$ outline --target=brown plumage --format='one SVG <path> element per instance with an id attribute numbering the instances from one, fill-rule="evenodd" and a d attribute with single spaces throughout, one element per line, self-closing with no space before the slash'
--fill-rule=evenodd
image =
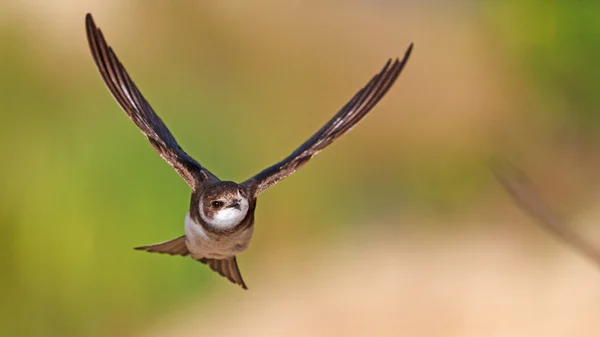
<path id="1" fill-rule="evenodd" d="M 287 157 L 278 163 L 267 168 L 246 182 L 255 181 L 257 185 L 256 197 L 271 186 L 293 173 L 308 162 L 314 156 L 352 128 L 357 123 L 375 106 L 395 82 L 412 52 L 413 44 L 410 44 L 402 60 L 396 59 L 392 65 L 391 58 L 379 73 L 375 75 L 369 83 L 357 93 L 352 98 L 341 110 L 318 131 Z"/>
<path id="2" fill-rule="evenodd" d="M 248 289 L 242 277 L 237 264 L 236 256 L 234 256 L 223 260 L 204 258 L 197 259 L 197 261 L 206 264 L 214 271 L 225 277 L 234 283 L 239 285 L 244 289 Z M 165 242 L 147 246 L 136 247 L 135 250 L 143 250 L 149 252 L 153 252 L 171 255 L 175 255 L 186 256 L 190 254 L 185 241 L 186 237 L 185 235 L 178 238 Z"/>
<path id="3" fill-rule="evenodd" d="M 138 89 L 111 48 L 106 42 L 100 29 L 96 27 L 92 17 L 89 13 L 86 17 L 86 31 L 91 52 L 102 77 L 113 96 L 130 118 L 142 131 L 158 154 L 173 167 L 182 178 L 187 182 L 190 187 L 195 188 L 199 180 L 203 182 L 211 178 L 216 178 L 183 150 L 160 118 L 154 111 Z"/>
<path id="4" fill-rule="evenodd" d="M 141 93 L 105 39 L 101 31 L 95 24 L 91 15 L 87 13 L 85 22 L 88 41 L 93 58 L 106 85 L 118 103 L 129 117 L 148 139 L 153 147 L 165 161 L 171 165 L 193 190 L 185 225 L 186 235 L 167 242 L 135 248 L 144 251 L 186 256 L 187 255 L 207 265 L 214 271 L 246 289 L 237 264 L 236 255 L 247 249 L 254 230 L 254 214 L 258 195 L 271 186 L 293 173 L 305 164 L 315 155 L 347 132 L 371 111 L 392 86 L 403 69 L 412 51 L 413 45 L 409 46 L 402 60 L 388 61 L 381 71 L 374 76 L 338 113 L 317 132 L 287 157 L 278 163 L 267 168 L 251 178 L 240 184 L 228 181 L 222 181 L 192 158 L 180 147 L 172 134 Z"/>

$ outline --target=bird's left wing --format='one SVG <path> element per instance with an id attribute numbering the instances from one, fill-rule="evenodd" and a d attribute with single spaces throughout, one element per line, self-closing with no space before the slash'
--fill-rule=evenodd
<path id="1" fill-rule="evenodd" d="M 94 22 L 89 12 L 86 16 L 86 29 L 90 50 L 101 75 L 113 96 L 129 117 L 144 134 L 158 154 L 173 167 L 192 189 L 210 179 L 217 179 L 213 174 L 203 167 L 181 148 L 172 134 L 141 93 L 111 48 L 105 40 L 101 31 Z"/>
<path id="2" fill-rule="evenodd" d="M 243 183 L 245 185 L 252 185 L 256 187 L 255 197 L 271 186 L 290 175 L 305 164 L 314 156 L 349 130 L 364 117 L 373 108 L 392 86 L 404 67 L 411 53 L 413 46 L 411 42 L 402 60 L 396 59 L 393 63 L 390 59 L 380 72 L 374 76 L 368 84 L 363 88 L 328 122 L 316 133 L 287 157 L 278 163 L 267 168 Z"/>

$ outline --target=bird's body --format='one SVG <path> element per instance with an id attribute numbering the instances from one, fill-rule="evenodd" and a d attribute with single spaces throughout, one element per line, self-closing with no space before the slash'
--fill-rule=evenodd
<path id="1" fill-rule="evenodd" d="M 186 235 L 186 246 L 191 255 L 194 259 L 205 258 L 222 259 L 231 257 L 239 254 L 247 250 L 254 231 L 254 225 L 253 221 L 248 221 L 249 225 L 226 234 L 217 234 L 206 231 L 200 223 L 192 220 L 188 211 L 185 220 L 184 227 Z"/>
<path id="2" fill-rule="evenodd" d="M 412 50 L 411 43 L 403 59 L 389 60 L 381 71 L 346 104 L 331 120 L 287 157 L 240 184 L 229 181 L 222 181 L 186 153 L 179 145 L 171 133 L 140 92 L 92 19 L 91 14 L 86 15 L 86 32 L 92 56 L 109 90 L 128 116 L 147 138 L 155 150 L 186 182 L 193 189 L 189 210 L 185 218 L 185 235 L 166 242 L 135 248 L 144 251 L 185 256 L 189 255 L 194 259 L 206 264 L 221 275 L 247 289 L 237 265 L 236 256 L 248 248 L 254 229 L 254 216 L 258 195 L 273 185 L 292 174 L 318 153 L 358 123 L 379 101 L 392 86 L 405 65 Z"/>
<path id="3" fill-rule="evenodd" d="M 254 229 L 254 215 L 256 204 L 256 198 L 251 197 L 252 191 L 233 182 L 217 182 L 216 184 L 207 188 L 219 190 L 212 196 L 209 191 L 201 190 L 192 194 L 190 205 L 190 209 L 185 218 L 186 244 L 193 258 L 203 257 L 219 259 L 231 257 L 244 251 L 248 248 Z M 212 206 L 205 206 L 205 204 L 222 199 L 222 189 L 229 189 L 233 191 L 237 189 L 243 191 L 243 193 L 238 192 L 242 204 L 247 204 L 246 208 L 241 205 L 240 209 L 223 205 L 221 209 L 211 213 Z M 211 222 L 211 218 L 218 218 L 218 213 L 226 213 L 217 223 Z M 240 214 L 231 214 L 233 211 Z"/>

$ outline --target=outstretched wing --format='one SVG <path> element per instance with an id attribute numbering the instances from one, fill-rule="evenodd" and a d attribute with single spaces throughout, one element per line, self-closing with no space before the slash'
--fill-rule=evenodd
<path id="1" fill-rule="evenodd" d="M 508 163 L 494 163 L 491 167 L 492 172 L 499 182 L 513 198 L 515 202 L 519 207 L 532 216 L 545 228 L 562 239 L 569 244 L 591 259 L 600 267 L 600 251 L 584 237 L 570 227 L 561 216 L 551 209 L 542 199 L 535 189 L 533 185 L 523 172 Z"/>
<path id="2" fill-rule="evenodd" d="M 271 186 L 290 175 L 309 161 L 315 155 L 348 131 L 364 117 L 379 101 L 392 86 L 404 67 L 411 53 L 413 46 L 411 42 L 402 60 L 397 59 L 392 63 L 391 58 L 379 73 L 374 76 L 368 84 L 357 93 L 330 121 L 286 158 L 274 165 L 267 168 L 248 180 L 243 184 L 256 184 L 255 197 Z"/>
<path id="3" fill-rule="evenodd" d="M 163 122 L 143 96 L 134 83 L 112 49 L 105 40 L 101 31 L 95 24 L 89 12 L 86 16 L 86 29 L 90 50 L 101 75 L 113 96 L 132 121 L 140 128 L 158 154 L 173 167 L 189 186 L 195 189 L 198 184 L 210 179 L 217 178 L 181 149 L 174 137 Z"/>

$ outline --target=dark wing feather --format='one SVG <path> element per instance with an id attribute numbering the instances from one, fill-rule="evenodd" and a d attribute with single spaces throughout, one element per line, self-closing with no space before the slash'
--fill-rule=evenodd
<path id="1" fill-rule="evenodd" d="M 174 137 L 140 92 L 111 48 L 106 42 L 100 29 L 95 24 L 89 12 L 86 16 L 86 29 L 90 50 L 101 75 L 113 96 L 132 121 L 140 128 L 158 154 L 173 167 L 182 178 L 194 189 L 197 184 L 209 179 L 217 178 L 181 149 Z"/>
<path id="2" fill-rule="evenodd" d="M 198 259 L 198 261 L 208 265 L 212 270 L 218 273 L 229 280 L 233 283 L 240 285 L 244 289 L 248 289 L 244 281 L 243 280 L 237 264 L 237 261 L 235 256 L 229 258 L 220 260 L 221 259 L 216 259 L 202 258 Z"/>
<path id="3" fill-rule="evenodd" d="M 545 228 L 587 256 L 600 266 L 600 251 L 584 237 L 569 227 L 565 220 L 545 203 L 536 190 L 530 180 L 526 177 L 524 173 L 508 163 L 494 163 L 491 167 L 494 176 L 513 198 L 515 202 L 519 207 L 532 216 Z"/>
<path id="4" fill-rule="evenodd" d="M 402 60 L 397 59 L 392 63 L 391 58 L 379 73 L 375 75 L 367 85 L 363 88 L 323 127 L 285 159 L 259 173 L 245 182 L 243 184 L 256 184 L 255 197 L 271 186 L 293 173 L 309 161 L 315 155 L 348 131 L 362 119 L 379 101 L 392 86 L 401 72 L 409 57 L 414 46 L 411 42 Z"/>

